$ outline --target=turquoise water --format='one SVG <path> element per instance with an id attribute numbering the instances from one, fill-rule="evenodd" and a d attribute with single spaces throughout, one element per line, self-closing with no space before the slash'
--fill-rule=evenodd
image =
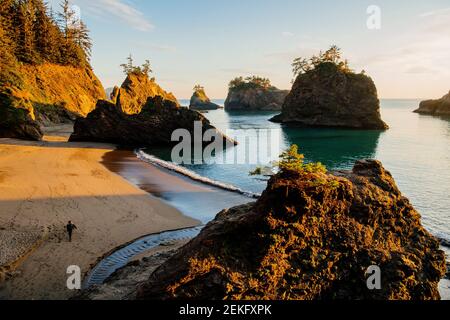
<path id="1" fill-rule="evenodd" d="M 382 100 L 382 117 L 390 126 L 390 130 L 384 132 L 329 129 L 311 129 L 287 127 L 267 121 L 277 113 L 272 112 L 252 113 L 228 113 L 223 110 L 211 111 L 204 114 L 212 123 L 223 131 L 232 128 L 237 135 L 246 133 L 246 129 L 274 129 L 280 131 L 280 147 L 284 149 L 293 144 L 298 144 L 307 161 L 321 162 L 331 169 L 351 169 L 356 159 L 373 158 L 382 161 L 385 167 L 391 172 L 404 195 L 409 198 L 418 211 L 422 214 L 424 225 L 433 233 L 443 239 L 450 241 L 450 121 L 445 119 L 419 115 L 412 112 L 419 104 L 419 100 Z M 219 164 L 186 165 L 191 171 L 214 180 L 234 185 L 243 190 L 259 193 L 265 189 L 267 182 L 257 177 L 250 177 L 249 173 L 256 165 Z M 151 153 L 165 160 L 170 160 L 170 150 L 151 150 Z M 238 152 L 243 152 L 242 146 L 237 146 Z M 223 100 L 214 101 L 223 105 Z M 180 101 L 185 106 L 189 101 Z"/>

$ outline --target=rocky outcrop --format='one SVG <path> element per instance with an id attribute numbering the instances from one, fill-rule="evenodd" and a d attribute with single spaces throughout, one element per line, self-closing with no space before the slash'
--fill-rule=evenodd
<path id="1" fill-rule="evenodd" d="M 154 272 L 146 282 L 138 288 L 138 299 L 249 299 L 254 300 L 275 299 L 323 300 L 334 299 L 354 300 L 365 299 L 385 300 L 389 299 L 412 300 L 439 299 L 438 282 L 446 273 L 445 255 L 439 248 L 439 242 L 422 227 L 420 215 L 400 192 L 389 172 L 376 160 L 357 161 L 352 171 L 340 171 L 333 174 L 321 172 L 281 173 L 271 178 L 265 191 L 257 202 L 223 211 L 194 239 Z M 379 266 L 381 273 L 381 288 L 370 290 L 367 285 L 368 271 L 371 266 Z"/>
<path id="2" fill-rule="evenodd" d="M 193 110 L 205 111 L 210 110 L 216 110 L 221 108 L 220 106 L 212 102 L 211 101 L 206 94 L 204 90 L 205 89 L 199 89 L 197 90 L 196 90 L 191 98 L 189 108 Z"/>
<path id="3" fill-rule="evenodd" d="M 388 129 L 388 125 L 381 119 L 380 110 L 380 104 L 377 94 L 377 89 L 372 79 L 364 74 L 357 74 L 340 69 L 336 64 L 330 62 L 321 64 L 314 69 L 298 76 L 291 91 L 284 102 L 281 115 L 274 117 L 271 121 L 285 123 L 294 123 L 298 125 L 317 127 L 335 127 L 359 129 L 372 129 L 381 130 Z"/>
<path id="4" fill-rule="evenodd" d="M 280 90 L 273 86 L 269 88 L 254 86 L 252 87 L 249 86 L 241 88 L 230 88 L 225 103 L 225 110 L 232 111 L 236 111 L 240 110 L 245 111 L 277 111 L 281 110 L 284 101 L 289 92 L 286 90 Z"/>
<path id="5" fill-rule="evenodd" d="M 8 96 L 0 94 L 0 138 L 13 138 L 37 141 L 41 140 L 43 136 L 43 133 L 38 122 L 35 121 L 35 117 L 32 109 L 27 109 L 26 107 L 14 106 L 12 102 Z"/>
<path id="6" fill-rule="evenodd" d="M 419 109 L 418 109 L 413 112 L 426 115 L 443 116 L 450 116 L 450 91 L 449 93 L 440 99 L 436 100 L 430 100 L 422 101 L 420 104 Z"/>
<path id="7" fill-rule="evenodd" d="M 146 103 L 148 98 L 152 98 L 159 96 L 166 100 L 171 101 L 178 106 L 178 102 L 174 95 L 165 91 L 156 83 L 154 79 L 150 79 L 146 74 L 130 73 L 125 80 L 119 89 L 114 89 L 111 96 L 111 100 L 116 103 L 119 109 L 126 114 L 132 115 L 140 113 L 142 108 Z"/>
<path id="8" fill-rule="evenodd" d="M 69 66 L 63 66 L 51 64 L 33 65 L 28 65 L 24 64 L 18 69 L 21 79 L 21 83 L 16 86 L 11 86 L 7 88 L 2 88 L 2 92 L 7 89 L 11 97 L 17 100 L 20 100 L 22 104 L 31 106 L 40 105 L 53 106 L 56 108 L 63 108 L 71 112 L 81 116 L 85 116 L 94 109 L 98 99 L 105 99 L 105 92 L 101 83 L 90 68 L 77 68 Z"/>
<path id="9" fill-rule="evenodd" d="M 74 131 L 70 138 L 70 141 L 88 141 L 113 143 L 128 146 L 142 147 L 145 146 L 166 146 L 176 143 L 171 141 L 171 137 L 173 132 L 178 129 L 186 129 L 194 136 L 194 122 L 201 122 L 203 132 L 209 129 L 215 129 L 206 118 L 199 113 L 185 108 L 180 108 L 178 104 L 174 101 L 165 99 L 161 96 L 149 97 L 142 107 L 140 112 L 136 114 L 129 114 L 123 111 L 119 106 L 107 101 L 100 100 L 97 105 L 96 109 L 85 118 L 80 118 L 75 122 Z M 217 131 L 217 134 L 225 140 L 228 139 Z"/>
<path id="10" fill-rule="evenodd" d="M 94 109 L 98 99 L 105 99 L 105 93 L 101 83 L 90 68 L 77 68 L 69 66 L 62 66 L 47 63 L 39 65 L 18 64 L 14 65 L 15 80 L 2 82 L 0 86 L 0 93 L 2 97 L 0 108 L 7 108 L 0 111 L 8 115 L 8 127 L 5 127 L 6 119 L 0 120 L 0 137 L 11 137 L 35 140 L 42 137 L 40 126 L 71 122 L 78 116 L 85 116 Z M 29 115 L 24 117 L 24 109 Z M 14 125 L 15 120 L 20 121 Z M 13 126 L 16 130 L 10 130 Z M 11 108 L 18 108 L 18 111 Z"/>

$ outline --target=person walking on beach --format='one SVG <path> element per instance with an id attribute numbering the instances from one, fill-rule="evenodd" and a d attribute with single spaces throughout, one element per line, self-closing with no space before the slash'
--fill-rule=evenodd
<path id="1" fill-rule="evenodd" d="M 72 242 L 72 234 L 74 229 L 77 229 L 76 225 L 73 224 L 72 221 L 69 221 L 66 227 L 67 229 L 67 230 L 69 237 L 69 242 Z"/>

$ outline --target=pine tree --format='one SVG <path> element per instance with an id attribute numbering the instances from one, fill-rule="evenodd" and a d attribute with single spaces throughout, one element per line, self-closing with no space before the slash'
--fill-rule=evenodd
<path id="1" fill-rule="evenodd" d="M 34 45 L 35 40 L 34 29 L 35 13 L 34 2 L 26 0 L 22 0 L 18 2 L 18 9 L 16 13 L 16 20 L 18 35 L 18 45 L 16 49 L 16 57 L 21 61 L 27 63 L 32 63 L 36 61 L 35 44 Z"/>
<path id="2" fill-rule="evenodd" d="M 85 23 L 80 19 L 75 25 L 74 23 L 74 40 L 78 47 L 82 49 L 87 59 L 88 58 L 89 59 L 91 55 L 92 45 L 92 41 L 89 34 L 89 31 Z"/>

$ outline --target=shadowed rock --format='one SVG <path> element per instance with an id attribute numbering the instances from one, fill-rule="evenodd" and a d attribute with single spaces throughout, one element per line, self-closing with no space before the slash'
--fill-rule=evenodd
<path id="1" fill-rule="evenodd" d="M 173 132 L 178 129 L 185 129 L 189 131 L 191 139 L 194 139 L 194 130 L 195 122 L 200 122 L 202 126 L 202 133 L 212 128 L 218 136 L 230 145 L 234 145 L 234 141 L 227 138 L 210 124 L 209 120 L 199 113 L 179 106 L 176 98 L 171 94 L 164 91 L 154 81 L 144 74 L 129 74 L 120 89 L 114 89 L 111 98 L 117 103 L 99 100 L 96 109 L 85 118 L 78 118 L 74 127 L 74 133 L 70 136 L 70 141 L 83 141 L 106 142 L 135 147 L 152 146 L 164 146 L 176 144 L 171 141 Z"/>
<path id="2" fill-rule="evenodd" d="M 34 119 L 33 110 L 20 107 L 13 107 L 8 97 L 0 93 L 0 138 L 13 138 L 38 141 L 42 139 L 43 133 L 38 123 Z"/>
<path id="3" fill-rule="evenodd" d="M 430 100 L 422 101 L 420 104 L 419 109 L 418 109 L 413 112 L 426 115 L 443 116 L 450 116 L 450 91 L 449 93 L 440 99 L 436 100 Z"/>
<path id="4" fill-rule="evenodd" d="M 126 146 L 142 147 L 145 146 L 166 146 L 176 143 L 171 141 L 172 132 L 178 129 L 186 129 L 190 132 L 192 137 L 194 137 L 194 123 L 197 121 L 201 122 L 203 132 L 209 129 L 216 130 L 218 136 L 228 142 L 233 143 L 214 128 L 206 118 L 199 113 L 185 108 L 181 108 L 173 101 L 167 100 L 160 96 L 156 96 L 149 98 L 141 109 L 140 113 L 131 115 L 125 113 L 117 106 L 107 101 L 100 100 L 95 110 L 89 114 L 87 118 L 80 118 L 75 122 L 74 131 L 70 138 L 70 141 L 88 141 L 114 143 Z"/>
<path id="5" fill-rule="evenodd" d="M 289 92 L 286 90 L 280 90 L 273 86 L 269 88 L 244 86 L 243 88 L 236 88 L 230 89 L 225 102 L 225 110 L 230 111 L 277 111 L 281 110 L 284 101 Z"/>
<path id="6" fill-rule="evenodd" d="M 280 173 L 271 179 L 266 190 L 257 202 L 225 210 L 206 226 L 199 236 L 182 248 L 150 276 L 149 280 L 138 288 L 138 299 L 298 299 L 302 300 L 321 299 L 366 299 L 385 300 L 389 299 L 414 300 L 439 299 L 438 282 L 446 273 L 445 256 L 439 249 L 439 242 L 422 227 L 419 214 L 398 189 L 390 173 L 384 169 L 381 163 L 373 160 L 364 160 L 356 163 L 352 171 L 340 171 L 333 174 L 323 173 Z M 381 270 L 381 290 L 368 290 L 366 272 L 370 266 L 378 266 Z"/>
<path id="7" fill-rule="evenodd" d="M 381 119 L 380 110 L 380 105 L 375 85 L 371 78 L 363 74 L 342 71 L 335 63 L 323 63 L 314 69 L 298 76 L 291 91 L 284 102 L 281 114 L 273 118 L 272 122 L 293 123 L 300 125 L 315 127 L 338 127 L 360 129 L 377 129 L 381 130 L 388 129 L 387 124 Z"/>

